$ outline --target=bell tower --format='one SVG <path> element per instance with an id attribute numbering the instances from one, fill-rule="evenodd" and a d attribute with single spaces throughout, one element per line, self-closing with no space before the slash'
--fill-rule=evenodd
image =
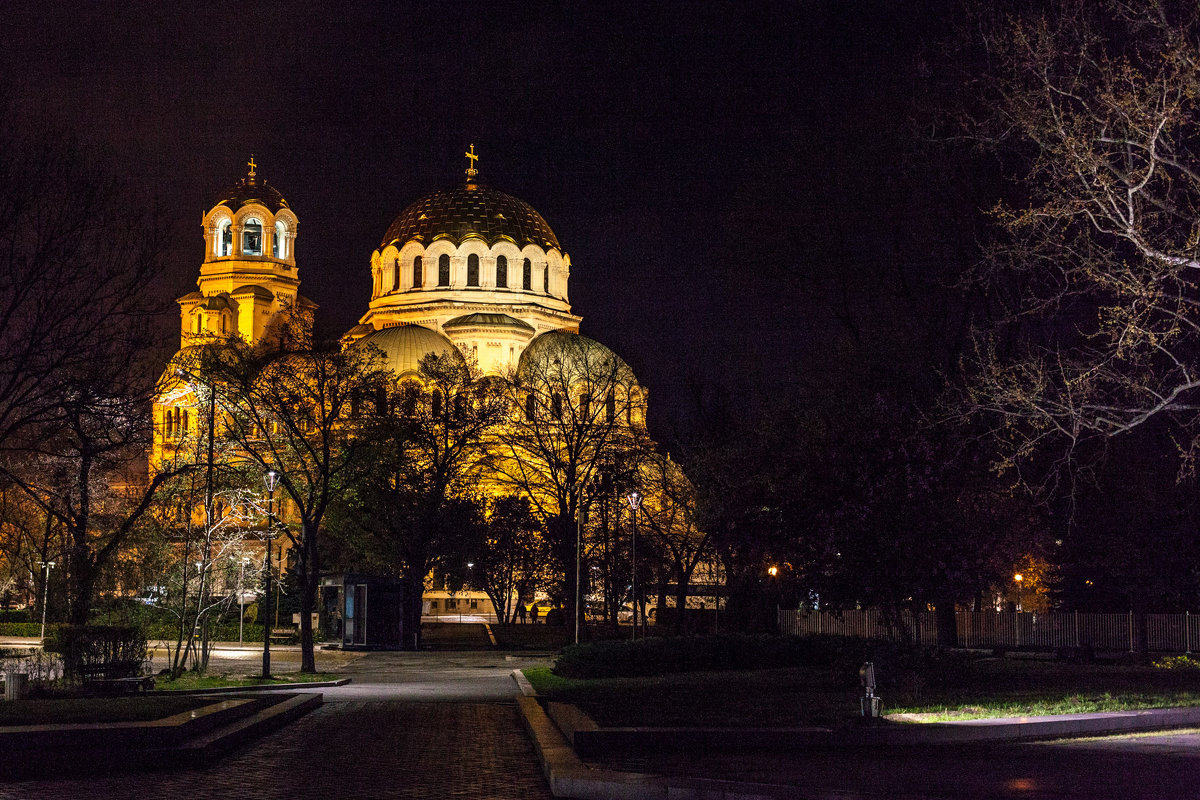
<path id="1" fill-rule="evenodd" d="M 258 165 L 252 156 L 247 163 L 248 174 L 227 190 L 202 218 L 205 251 L 196 290 L 178 299 L 181 312 L 181 347 L 237 334 L 250 344 L 258 343 L 275 315 L 286 307 L 310 311 L 316 306 L 298 294 L 299 279 L 294 250 L 299 221 L 281 193 L 258 175 Z"/>

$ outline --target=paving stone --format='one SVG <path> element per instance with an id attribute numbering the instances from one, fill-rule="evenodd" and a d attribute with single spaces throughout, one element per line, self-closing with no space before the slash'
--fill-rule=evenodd
<path id="1" fill-rule="evenodd" d="M 85 778 L 0 783 L 0 800 L 109 800 L 160 797 L 215 798 L 253 797 L 257 800 L 390 800 L 402 798 L 471 798 L 475 800 L 539 800 L 551 797 L 512 703 L 426 703 L 379 700 L 331 703 L 206 768 L 166 773 L 116 773 Z"/>

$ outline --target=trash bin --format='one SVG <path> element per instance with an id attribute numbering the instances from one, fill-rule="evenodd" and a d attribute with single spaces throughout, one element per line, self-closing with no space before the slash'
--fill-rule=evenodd
<path id="1" fill-rule="evenodd" d="M 12 671 L 8 671 L 5 675 L 5 688 L 4 697 L 6 701 L 20 700 L 26 697 L 28 693 L 28 673 Z"/>

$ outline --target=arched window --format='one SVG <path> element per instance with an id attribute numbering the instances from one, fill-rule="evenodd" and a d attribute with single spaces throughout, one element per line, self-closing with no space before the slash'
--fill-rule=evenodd
<path id="1" fill-rule="evenodd" d="M 562 396 L 557 392 L 553 392 L 551 399 L 551 413 L 554 418 L 561 421 L 562 415 Z"/>
<path id="2" fill-rule="evenodd" d="M 185 408 L 182 412 L 180 427 L 181 433 L 186 433 L 189 426 L 189 412 Z"/>
<path id="3" fill-rule="evenodd" d="M 586 422 L 590 420 L 590 406 L 591 398 L 590 394 L 585 392 L 580 395 L 580 419 Z"/>
<path id="4" fill-rule="evenodd" d="M 546 294 L 550 294 L 550 288 L 549 284 L 550 280 L 550 274 L 548 265 L 544 268 L 543 277 L 543 289 Z"/>
<path id="5" fill-rule="evenodd" d="M 243 231 L 242 254 L 250 256 L 261 256 L 263 244 L 263 227 L 261 221 L 256 218 L 248 218 L 243 225 Z"/>
<path id="6" fill-rule="evenodd" d="M 220 222 L 215 239 L 215 255 L 219 257 L 223 257 L 232 255 L 232 224 L 230 219 L 225 219 Z"/>
<path id="7" fill-rule="evenodd" d="M 431 392 L 431 413 L 434 418 L 440 418 L 442 411 L 442 397 L 440 392 L 436 389 Z"/>
<path id="8" fill-rule="evenodd" d="M 532 265 L 530 259 L 526 258 L 523 262 L 523 277 L 522 288 L 527 291 L 532 291 Z"/>
<path id="9" fill-rule="evenodd" d="M 497 288 L 508 288 L 508 278 L 507 274 L 508 268 L 506 256 L 498 255 L 496 261 L 496 279 L 495 283 Z"/>
<path id="10" fill-rule="evenodd" d="M 281 221 L 277 221 L 274 226 L 273 251 L 274 257 L 282 259 L 287 257 L 286 248 L 286 225 Z"/>
<path id="11" fill-rule="evenodd" d="M 610 390 L 607 395 L 606 400 L 606 422 L 610 424 L 614 422 L 616 414 L 616 399 L 614 390 Z"/>
<path id="12" fill-rule="evenodd" d="M 525 415 L 527 421 L 533 421 L 535 418 L 535 397 L 532 393 L 526 396 L 525 405 Z"/>
<path id="13" fill-rule="evenodd" d="M 392 291 L 398 291 L 400 287 L 400 273 L 401 269 L 400 258 L 394 259 L 393 272 Z"/>
<path id="14" fill-rule="evenodd" d="M 470 287 L 479 287 L 479 257 L 475 253 L 468 256 L 467 269 L 467 276 L 466 285 Z"/>
<path id="15" fill-rule="evenodd" d="M 439 257 L 438 268 L 438 286 L 450 286 L 450 259 L 449 255 L 444 254 Z"/>
<path id="16" fill-rule="evenodd" d="M 423 257 L 418 255 L 414 257 L 412 268 L 412 288 L 420 288 L 423 284 Z"/>

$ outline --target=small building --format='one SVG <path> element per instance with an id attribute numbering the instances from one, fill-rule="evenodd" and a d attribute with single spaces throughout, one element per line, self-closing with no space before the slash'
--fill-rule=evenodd
<path id="1" fill-rule="evenodd" d="M 400 649 L 406 638 L 410 638 L 417 632 L 405 632 L 403 618 L 403 598 L 400 581 L 394 578 L 354 573 L 323 576 L 321 583 L 319 628 L 325 632 L 325 640 L 339 643 L 343 649 Z"/>

